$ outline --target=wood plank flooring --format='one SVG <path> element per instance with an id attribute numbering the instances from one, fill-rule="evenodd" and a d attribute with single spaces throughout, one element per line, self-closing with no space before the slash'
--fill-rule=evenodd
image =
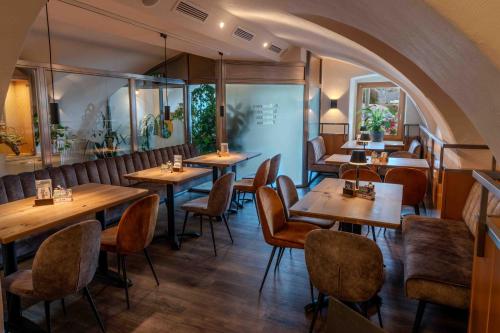
<path id="1" fill-rule="evenodd" d="M 135 284 L 130 288 L 131 310 L 126 310 L 124 290 L 94 282 L 90 288 L 108 332 L 274 332 L 308 332 L 311 315 L 304 312 L 304 305 L 311 301 L 307 273 L 302 251 L 295 250 L 290 254 L 287 250 L 276 274 L 271 270 L 261 295 L 258 290 L 271 249 L 264 241 L 252 201 L 248 202 L 237 215 L 232 214 L 229 222 L 235 242 L 232 246 L 223 223 L 216 223 L 215 228 L 218 256 L 214 257 L 208 222 L 204 224 L 204 235 L 197 239 L 186 239 L 180 251 L 172 251 L 163 238 L 155 239 L 149 250 L 160 279 L 160 287 L 157 286 L 144 256 L 131 256 L 128 261 L 128 275 Z M 382 314 L 385 329 L 389 332 L 410 332 L 416 310 L 417 302 L 404 298 L 401 234 L 396 231 L 377 229 L 379 234 L 377 242 L 382 250 L 386 266 L 386 281 L 380 294 L 383 299 Z M 63 315 L 59 302 L 54 302 L 52 320 L 53 332 L 100 332 L 87 301 L 78 295 L 66 298 L 67 316 Z M 432 305 L 428 305 L 425 313 L 421 332 L 466 332 L 467 312 Z M 38 303 L 26 309 L 24 315 L 45 327 L 42 303 Z M 316 324 L 316 332 L 325 332 L 326 308 Z M 166 212 L 162 205 L 157 231 L 161 233 L 165 227 Z M 187 193 L 176 198 L 178 206 L 184 201 L 200 196 L 198 194 Z M 199 227 L 199 218 L 191 218 L 187 229 L 198 231 Z M 183 214 L 178 208 L 176 213 L 180 231 Z M 116 258 L 110 255 L 110 264 L 114 267 Z M 26 262 L 20 266 L 29 267 L 32 263 Z M 371 321 L 377 322 L 375 314 Z"/>

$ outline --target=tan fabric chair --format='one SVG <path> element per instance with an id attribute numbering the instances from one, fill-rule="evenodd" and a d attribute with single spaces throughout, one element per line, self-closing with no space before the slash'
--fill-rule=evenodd
<path id="1" fill-rule="evenodd" d="M 261 292 L 276 251 L 279 247 L 279 252 L 276 261 L 276 268 L 281 260 L 281 259 L 286 248 L 303 249 L 306 236 L 310 231 L 315 230 L 320 228 L 312 224 L 299 222 L 288 223 L 285 214 L 284 208 L 278 194 L 272 188 L 266 187 L 262 187 L 257 190 L 256 197 L 256 201 L 258 216 L 266 243 L 273 247 L 259 291 Z"/>
<path id="2" fill-rule="evenodd" d="M 383 255 L 376 243 L 364 237 L 350 233 L 327 230 L 317 230 L 309 233 L 306 238 L 305 245 L 305 259 L 310 278 L 313 284 L 319 291 L 318 301 L 309 331 L 312 332 L 316 318 L 326 295 L 347 302 L 360 304 L 363 314 L 367 317 L 367 308 L 370 301 L 375 301 L 377 309 L 380 326 L 382 326 L 379 301 L 377 295 L 382 287 L 384 280 Z"/>
<path id="3" fill-rule="evenodd" d="M 319 218 L 314 218 L 302 216 L 298 216 L 290 215 L 289 210 L 299 199 L 297 191 L 295 185 L 290 177 L 282 175 L 277 178 L 277 191 L 284 207 L 286 217 L 288 222 L 301 222 L 310 223 L 316 225 L 321 228 L 326 229 L 330 229 L 334 225 L 335 221 L 328 220 Z"/>
<path id="4" fill-rule="evenodd" d="M 103 333 L 105 330 L 87 286 L 92 280 L 96 270 L 98 261 L 101 225 L 98 221 L 92 220 L 75 224 L 57 232 L 49 237 L 42 243 L 35 256 L 31 270 L 22 270 L 7 276 L 4 280 L 4 284 L 6 292 L 20 296 L 44 301 L 47 331 L 51 332 L 50 315 L 50 305 L 52 301 L 62 299 L 67 296 L 83 290 Z"/>
<path id="5" fill-rule="evenodd" d="M 104 230 L 101 235 L 101 250 L 116 253 L 118 258 L 118 270 L 122 272 L 124 282 L 127 306 L 128 310 L 130 307 L 129 294 L 128 289 L 126 263 L 126 256 L 137 253 L 143 252 L 147 260 L 158 286 L 159 286 L 159 281 L 147 250 L 153 238 L 158 213 L 158 209 L 160 197 L 156 194 L 153 194 L 136 201 L 127 208 L 121 218 L 118 226 Z"/>
<path id="6" fill-rule="evenodd" d="M 189 201 L 183 204 L 181 208 L 186 211 L 182 230 L 182 234 L 184 235 L 188 217 L 190 212 L 200 216 L 200 234 L 202 234 L 202 222 L 203 216 L 207 216 L 209 219 L 214 251 L 215 255 L 217 256 L 214 231 L 213 228 L 213 219 L 217 218 L 221 218 L 224 222 L 232 243 L 233 243 L 233 240 L 228 223 L 229 216 L 225 215 L 230 206 L 234 183 L 235 174 L 231 172 L 217 179 L 208 196 Z M 179 243 L 179 248 L 182 244 L 182 236 Z"/>
<path id="7" fill-rule="evenodd" d="M 356 170 L 356 166 L 349 163 L 345 163 L 341 165 L 339 169 L 339 178 L 341 178 L 343 174 L 344 173 L 349 170 Z M 361 165 L 363 166 L 359 166 L 360 169 L 370 170 L 371 169 L 367 166 Z"/>
<path id="8" fill-rule="evenodd" d="M 248 193 L 252 194 L 252 198 L 255 204 L 255 194 L 258 188 L 266 185 L 269 173 L 270 167 L 270 159 L 266 159 L 265 161 L 261 163 L 257 170 L 255 177 L 251 179 L 243 179 L 236 181 L 234 185 L 234 189 L 236 192 L 237 205 L 239 208 L 244 201 L 245 200 L 240 198 L 241 193 L 242 194 Z"/>
<path id="9" fill-rule="evenodd" d="M 383 182 L 378 174 L 371 170 L 359 168 L 359 181 Z M 341 179 L 352 180 L 356 180 L 356 170 L 354 169 L 352 170 L 348 170 L 344 172 L 341 176 Z"/>
<path id="10" fill-rule="evenodd" d="M 384 181 L 386 183 L 403 184 L 403 194 L 402 205 L 413 206 L 417 215 L 420 215 L 419 203 L 423 203 L 425 197 L 427 185 L 427 177 L 424 171 L 412 168 L 394 168 L 387 171 Z"/>

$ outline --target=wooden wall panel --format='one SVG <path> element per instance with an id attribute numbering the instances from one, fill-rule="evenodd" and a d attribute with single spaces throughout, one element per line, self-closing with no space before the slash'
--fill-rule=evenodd
<path id="1" fill-rule="evenodd" d="M 325 142 L 326 154 L 330 155 L 333 154 L 343 154 L 345 153 L 343 149 L 341 149 L 341 147 L 345 142 L 345 138 L 347 137 L 343 134 L 321 134 Z"/>
<path id="2" fill-rule="evenodd" d="M 225 61 L 226 73 L 226 83 L 289 83 L 304 84 L 305 82 L 304 64 L 298 63 L 274 63 L 252 62 L 245 62 Z"/>
<path id="3" fill-rule="evenodd" d="M 321 86 L 322 80 L 322 62 L 321 58 L 315 56 L 311 56 L 310 61 L 310 73 L 309 80 L 310 78 L 309 84 L 312 86 L 317 86 L 315 87 Z"/>
<path id="4" fill-rule="evenodd" d="M 462 220 L 462 211 L 469 192 L 474 182 L 472 175 L 472 170 L 456 169 L 444 169 L 443 184 L 441 218 L 458 220 Z"/>
<path id="5" fill-rule="evenodd" d="M 188 64 L 189 66 L 188 71 L 189 83 L 193 84 L 202 83 L 215 83 L 216 79 L 216 62 L 215 60 L 190 54 L 188 58 Z"/>

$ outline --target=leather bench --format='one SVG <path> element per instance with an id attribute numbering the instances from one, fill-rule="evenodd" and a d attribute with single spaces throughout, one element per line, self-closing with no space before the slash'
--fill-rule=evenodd
<path id="1" fill-rule="evenodd" d="M 323 137 L 319 136 L 307 142 L 307 168 L 309 172 L 308 179 L 308 185 L 314 180 L 311 173 L 316 172 L 319 174 L 325 173 L 330 174 L 334 174 L 338 176 L 339 167 L 335 165 L 328 164 L 324 161 L 331 155 L 326 155 L 326 149 Z"/>
<path id="2" fill-rule="evenodd" d="M 414 215 L 405 217 L 403 223 L 404 274 L 406 297 L 420 301 L 414 325 L 414 332 L 418 331 L 425 306 L 427 302 L 465 309 L 469 307 L 472 276 L 472 266 L 474 251 L 474 243 L 479 215 L 481 188 L 479 183 L 473 182 L 469 192 L 462 206 L 461 219 L 453 218 L 448 218 L 442 214 L 442 218 L 434 218 Z M 488 202 L 488 215 L 500 215 L 500 203 L 498 199 L 490 195 Z M 457 187 L 465 185 L 456 183 L 454 188 L 449 189 L 456 192 L 450 195 L 457 196 Z M 442 193 L 444 197 L 451 194 Z"/>
<path id="3" fill-rule="evenodd" d="M 0 178 L 0 205 L 36 195 L 35 180 L 51 179 L 54 187 L 60 185 L 67 188 L 88 183 L 96 183 L 123 186 L 130 186 L 144 188 L 159 194 L 162 199 L 166 197 L 165 185 L 130 181 L 124 178 L 125 174 L 159 166 L 168 161 L 173 161 L 173 155 L 182 155 L 184 159 L 199 156 L 199 152 L 194 145 L 188 144 L 173 146 L 114 157 L 101 159 L 57 167 L 51 167 L 31 172 L 26 172 L 16 175 L 8 175 Z M 19 242 L 16 248 L 18 257 L 22 258 L 30 256 L 37 249 L 39 245 L 52 231 Z M 105 211 L 106 225 L 118 222 L 128 203 Z M 174 188 L 175 194 L 210 180 L 209 176 Z"/>

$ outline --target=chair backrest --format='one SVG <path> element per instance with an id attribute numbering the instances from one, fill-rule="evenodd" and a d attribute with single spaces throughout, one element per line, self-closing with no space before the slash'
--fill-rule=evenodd
<path id="1" fill-rule="evenodd" d="M 420 142 L 418 140 L 414 139 L 413 139 L 409 147 L 408 152 L 414 154 L 419 158 L 421 157 L 421 151 L 422 147 Z"/>
<path id="2" fill-rule="evenodd" d="M 326 149 L 323 137 L 319 136 L 308 141 L 308 152 L 307 150 L 308 158 L 308 166 L 310 166 L 315 163 L 323 157 L 326 153 Z"/>
<path id="3" fill-rule="evenodd" d="M 276 180 L 278 175 L 280 164 L 281 158 L 281 154 L 276 154 L 278 155 L 273 156 L 270 161 L 270 166 L 268 175 L 266 183 L 266 185 L 270 185 L 274 183 Z"/>
<path id="4" fill-rule="evenodd" d="M 295 184 L 291 178 L 285 175 L 280 175 L 277 179 L 276 184 L 277 182 L 277 191 L 284 207 L 286 219 L 290 218 L 289 211 L 290 207 L 292 207 L 299 199 Z"/>
<path id="5" fill-rule="evenodd" d="M 343 163 L 339 168 L 339 177 L 341 177 L 343 173 L 349 170 L 355 170 L 356 168 L 356 166 L 349 163 Z M 369 167 L 364 165 L 359 166 L 360 169 L 364 169 L 369 170 Z"/>
<path id="6" fill-rule="evenodd" d="M 285 215 L 287 219 L 291 217 L 288 211 L 299 199 L 299 194 L 297 193 L 297 189 L 291 178 L 284 175 L 280 175 L 276 181 L 276 186 L 278 191 L 278 195 L 279 195 L 285 209 Z"/>
<path id="7" fill-rule="evenodd" d="M 253 181 L 253 185 L 258 188 L 258 187 L 265 186 L 267 182 L 268 177 L 270 168 L 270 159 L 266 159 L 266 160 L 262 162 L 258 168 L 254 178 Z"/>
<path id="8" fill-rule="evenodd" d="M 75 293 L 90 283 L 96 271 L 100 246 L 101 224 L 95 220 L 90 220 L 73 225 L 63 229 L 48 237 L 40 246 L 35 256 L 32 267 L 33 288 L 36 297 L 46 300 L 55 300 L 71 294 Z"/>
<path id="9" fill-rule="evenodd" d="M 219 177 L 213 185 L 211 190 L 209 194 L 208 203 L 208 214 L 212 216 L 220 216 L 227 211 L 231 202 L 231 198 L 233 190 L 235 174 L 231 172 Z"/>
<path id="10" fill-rule="evenodd" d="M 378 174 L 371 170 L 365 169 L 361 169 L 360 167 L 359 172 L 359 180 L 364 181 L 379 182 L 383 182 Z M 341 179 L 352 180 L 356 180 L 356 171 L 355 169 L 353 170 L 348 170 L 343 173 L 342 172 Z"/>
<path id="11" fill-rule="evenodd" d="M 426 193 L 427 179 L 425 172 L 417 169 L 411 168 L 393 168 L 388 170 L 384 178 L 384 182 L 398 184 L 403 185 L 403 195 L 402 204 L 414 206 L 418 204 L 423 201 Z"/>
<path id="12" fill-rule="evenodd" d="M 311 282 L 320 292 L 344 301 L 355 302 L 363 302 L 372 298 L 381 288 L 384 280 L 383 259 L 381 251 L 374 241 L 362 236 L 350 233 L 327 230 L 314 230 L 307 234 L 305 244 L 305 258 Z"/>
<path id="13" fill-rule="evenodd" d="M 141 251 L 151 243 L 153 237 L 157 219 L 159 202 L 160 198 L 156 193 L 137 200 L 126 209 L 121 218 L 118 226 L 117 239 L 117 251 L 122 254 L 135 253 Z"/>
<path id="14" fill-rule="evenodd" d="M 256 199 L 258 216 L 262 229 L 265 241 L 270 243 L 275 233 L 285 227 L 287 222 L 283 205 L 276 191 L 268 187 L 260 187 L 256 193 Z"/>
<path id="15" fill-rule="evenodd" d="M 417 159 L 420 157 L 415 154 L 408 151 L 393 151 L 389 156 L 389 157 L 398 158 L 408 158 Z"/>

